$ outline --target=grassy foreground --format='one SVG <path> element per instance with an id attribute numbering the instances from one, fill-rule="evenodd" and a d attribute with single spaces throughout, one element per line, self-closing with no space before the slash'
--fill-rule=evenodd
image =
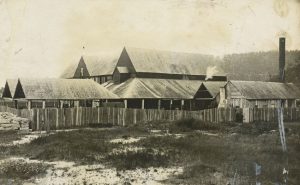
<path id="1" fill-rule="evenodd" d="M 300 180 L 300 123 L 294 123 L 286 124 L 288 152 L 286 155 L 282 153 L 279 134 L 275 129 L 277 129 L 277 124 L 264 123 L 248 124 L 238 125 L 239 124 L 221 125 L 200 122 L 196 120 L 182 120 L 177 122 L 163 123 L 150 123 L 146 126 L 137 126 L 126 128 L 122 128 L 100 129 L 96 128 L 57 133 L 35 139 L 31 143 L 19 146 L 2 146 L 0 152 L 0 157 L 10 156 L 14 155 L 19 156 L 25 156 L 34 159 L 51 161 L 60 160 L 74 161 L 79 164 L 89 164 L 100 163 L 108 166 L 115 167 L 119 170 L 126 170 L 139 168 L 180 166 L 185 168 L 183 174 L 171 177 L 164 183 L 171 184 L 225 184 L 231 181 L 235 175 L 237 184 L 254 184 L 256 179 L 263 184 L 283 183 L 283 179 L 282 172 L 283 168 L 288 168 L 289 172 L 288 179 L 289 184 L 299 184 Z M 141 138 L 140 140 L 130 143 L 109 142 L 117 138 Z M 262 172 L 257 178 L 255 175 L 255 163 L 262 165 Z M 156 129 L 163 130 L 171 134 L 160 133 L 159 135 L 149 132 L 150 129 Z M 44 172 L 44 167 L 41 167 L 37 174 L 32 174 L 33 176 Z M 138 148 L 135 150 L 130 150 L 130 148 Z"/>

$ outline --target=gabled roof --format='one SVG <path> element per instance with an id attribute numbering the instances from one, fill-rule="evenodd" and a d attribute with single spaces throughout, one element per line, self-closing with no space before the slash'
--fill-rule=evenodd
<path id="1" fill-rule="evenodd" d="M 242 95 L 247 99 L 299 99 L 300 97 L 300 91 L 294 84 L 290 83 L 267 82 L 258 81 L 231 81 L 227 82 L 230 83 L 239 90 Z"/>
<path id="2" fill-rule="evenodd" d="M 88 79 L 26 79 L 21 78 L 18 82 L 17 88 L 14 96 L 15 98 L 36 99 L 36 100 L 41 99 L 62 99 L 69 100 L 67 99 L 73 100 L 96 99 L 113 99 L 118 98 L 116 95 L 108 91 L 108 90 L 92 80 Z"/>
<path id="3" fill-rule="evenodd" d="M 117 63 L 117 57 L 109 57 L 93 56 L 89 56 L 83 55 L 78 62 L 74 63 L 67 68 L 66 69 L 61 76 L 61 78 L 73 78 L 78 67 L 79 62 L 80 62 L 82 59 L 85 64 L 87 68 L 88 72 L 90 76 L 91 76 L 112 75 Z"/>
<path id="4" fill-rule="evenodd" d="M 177 52 L 165 51 L 150 49 L 143 49 L 137 48 L 127 47 L 122 51 L 126 51 L 133 65 L 136 72 L 157 73 L 176 74 L 199 75 L 206 75 L 206 71 L 209 66 L 218 66 L 219 65 L 217 61 L 213 56 L 200 54 L 188 53 Z M 213 76 L 225 76 L 221 68 L 217 67 L 218 73 Z"/>
<path id="5" fill-rule="evenodd" d="M 89 71 L 90 76 L 111 75 L 113 74 L 115 68 L 118 61 L 118 59 L 117 58 L 103 57 L 87 56 L 83 56 L 83 59 L 87 67 L 88 73 Z"/>
<path id="6" fill-rule="evenodd" d="M 62 78 L 68 79 L 69 78 L 74 78 L 76 70 L 78 66 L 78 63 L 73 63 L 69 65 L 63 72 L 60 76 Z"/>
<path id="7" fill-rule="evenodd" d="M 15 92 L 18 80 L 19 79 L 7 79 L 6 82 L 3 93 L 2 95 L 3 95 L 2 97 L 8 98 L 12 98 Z"/>
<path id="8" fill-rule="evenodd" d="M 218 95 L 220 91 L 220 88 L 225 86 L 227 82 L 223 81 L 205 81 L 207 82 L 203 82 L 203 84 L 211 95 L 213 96 L 211 97 L 216 97 L 217 93 Z"/>
<path id="9" fill-rule="evenodd" d="M 103 84 L 109 90 L 117 95 L 121 98 L 126 99 L 145 98 L 157 98 L 188 99 L 192 99 L 194 95 L 197 91 L 202 81 L 190 80 L 184 80 L 162 79 L 138 78 L 131 78 L 126 81 L 120 84 L 113 84 L 112 82 Z"/>

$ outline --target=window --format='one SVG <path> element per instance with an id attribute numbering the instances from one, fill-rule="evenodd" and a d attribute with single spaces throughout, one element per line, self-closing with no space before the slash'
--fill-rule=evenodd
<path id="1" fill-rule="evenodd" d="M 294 100 L 287 100 L 287 104 L 289 104 L 286 106 L 290 107 L 292 107 L 296 104 L 294 104 Z"/>
<path id="2" fill-rule="evenodd" d="M 188 76 L 187 75 L 183 75 L 183 78 L 181 79 L 185 80 L 189 80 Z"/>
<path id="3" fill-rule="evenodd" d="M 81 68 L 80 71 L 80 77 L 83 77 L 83 68 Z"/>
<path id="4" fill-rule="evenodd" d="M 101 81 L 100 84 L 107 82 L 105 81 L 105 77 L 101 77 Z"/>

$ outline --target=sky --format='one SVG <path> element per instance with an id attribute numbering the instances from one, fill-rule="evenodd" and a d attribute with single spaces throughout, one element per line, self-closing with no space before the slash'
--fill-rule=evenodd
<path id="1" fill-rule="evenodd" d="M 50 0 L 0 0 L 0 86 L 4 86 L 5 79 L 10 78 L 24 77 L 29 78 L 58 77 L 66 67 L 73 63 L 78 62 L 81 55 L 114 55 L 118 57 L 123 47 L 127 46 L 209 54 L 220 56 L 225 54 L 258 51 L 278 50 L 278 36 L 285 36 L 287 40 L 286 46 L 288 50 L 300 49 L 300 0 L 158 0 Z"/>

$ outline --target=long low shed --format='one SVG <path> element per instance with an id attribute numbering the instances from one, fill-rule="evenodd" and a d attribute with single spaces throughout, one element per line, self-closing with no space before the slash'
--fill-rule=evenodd
<path id="1" fill-rule="evenodd" d="M 161 109 L 183 109 L 190 110 L 192 105 L 193 98 L 198 89 L 203 81 L 193 80 L 184 80 L 164 79 L 142 78 L 131 78 L 126 81 L 120 84 L 115 84 L 111 82 L 103 84 L 102 85 L 112 92 L 120 97 L 120 101 L 124 103 L 124 108 Z"/>
<path id="2" fill-rule="evenodd" d="M 229 81 L 225 86 L 223 90 L 221 89 L 220 97 L 221 97 L 220 103 L 219 107 L 228 107 L 251 108 L 274 108 L 280 106 L 279 102 L 284 101 L 284 107 L 297 107 L 297 102 L 300 98 L 300 90 L 294 84 L 290 83 L 269 82 L 255 81 Z"/>
<path id="3" fill-rule="evenodd" d="M 11 98 L 16 102 L 16 108 L 26 108 L 38 107 L 42 108 L 49 107 L 56 107 L 91 106 L 95 106 L 100 103 L 113 99 L 117 99 L 120 98 L 116 95 L 92 80 L 88 79 L 29 79 L 24 78 L 18 79 L 14 94 Z"/>

